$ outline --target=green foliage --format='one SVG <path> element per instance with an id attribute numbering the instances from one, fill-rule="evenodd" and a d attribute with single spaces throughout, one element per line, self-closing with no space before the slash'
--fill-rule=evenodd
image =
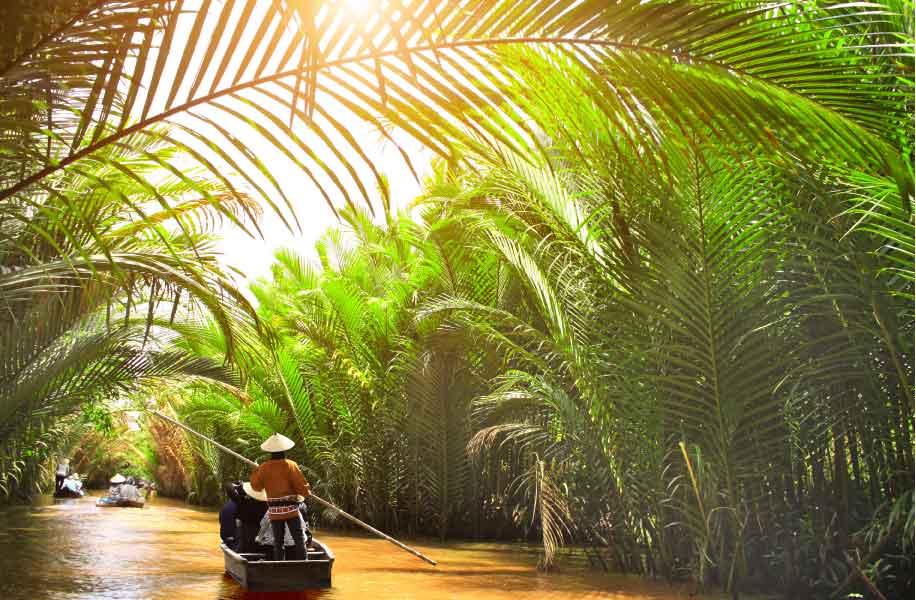
<path id="1" fill-rule="evenodd" d="M 92 427 L 93 423 L 89 422 L 89 427 L 82 428 L 82 434 L 72 447 L 70 465 L 71 472 L 79 473 L 86 487 L 98 489 L 108 489 L 110 479 L 115 473 L 151 481 L 156 471 L 156 466 L 151 437 L 147 431 L 130 431 L 118 416 L 105 411 L 112 430 L 101 432 Z"/>
<path id="2" fill-rule="evenodd" d="M 384 528 L 440 535 L 538 536 L 547 569 L 570 540 L 624 570 L 669 577 L 688 576 L 731 592 L 769 586 L 808 595 L 855 593 L 854 557 L 884 593 L 912 597 L 913 399 L 913 9 L 911 1 L 764 4 L 726 1 L 512 2 L 385 2 L 363 23 L 344 18 L 345 3 L 114 1 L 64 4 L 52 0 L 14 9 L 0 55 L 0 493 L 33 488 L 53 439 L 62 439 L 79 406 L 138 392 L 147 383 L 181 381 L 159 399 L 192 425 L 252 458 L 262 437 L 277 430 L 299 441 L 294 455 L 326 497 Z M 271 278 L 253 285 L 259 319 L 217 264 L 206 232 L 214 218 L 257 229 L 254 197 L 293 226 L 292 202 L 248 139 L 266 143 L 298 168 L 343 220 L 317 244 L 317 265 L 289 250 L 278 253 Z M 406 135 L 430 148 L 439 158 L 413 213 L 394 214 L 385 180 L 348 119 L 369 125 L 392 143 Z M 173 471 L 174 488 L 202 502 L 215 499 L 221 481 L 245 473 L 205 444 L 157 431 L 157 457 Z M 381 190 L 385 224 L 375 224 L 367 178 Z M 176 310 L 182 293 L 194 298 L 209 319 Z"/>
<path id="3" fill-rule="evenodd" d="M 295 452 L 318 490 L 366 518 L 390 528 L 444 535 L 538 535 L 544 544 L 544 568 L 550 568 L 566 540 L 594 547 L 620 569 L 678 577 L 686 575 L 732 590 L 774 586 L 824 593 L 843 586 L 847 551 L 863 558 L 877 535 L 864 533 L 879 507 L 912 494 L 911 340 L 911 273 L 889 275 L 884 230 L 868 229 L 848 199 L 864 192 L 833 171 L 774 161 L 738 160 L 711 147 L 702 155 L 687 149 L 660 183 L 635 175 L 589 173 L 503 150 L 478 155 L 475 173 L 436 170 L 417 206 L 420 222 L 402 215 L 381 228 L 362 215 L 345 213 L 348 230 L 329 232 L 318 245 L 320 269 L 287 251 L 279 252 L 271 281 L 255 284 L 262 319 L 278 328 L 276 359 L 248 379 L 249 405 L 208 397 L 206 406 L 187 399 L 178 410 L 209 428 L 233 426 L 220 440 L 254 456 L 258 441 L 275 429 L 302 441 Z M 896 554 L 871 570 L 885 589 L 911 586 L 906 555 Z M 240 427 L 267 409 L 273 427 Z M 907 546 L 899 525 L 882 545 Z M 874 186 L 899 206 L 892 182 Z M 888 239 L 901 240 L 912 225 L 912 212 L 898 232 Z"/>
<path id="4" fill-rule="evenodd" d="M 115 424 L 111 413 L 103 407 L 96 404 L 88 403 L 83 403 L 81 407 L 83 419 L 92 425 L 94 431 L 100 434 L 104 437 L 112 437 L 115 433 Z"/>
<path id="5" fill-rule="evenodd" d="M 173 348 L 166 327 L 178 315 L 202 306 L 227 333 L 229 355 L 238 343 L 232 330 L 253 313 L 216 263 L 207 230 L 212 205 L 193 197 L 201 188 L 218 194 L 221 184 L 203 182 L 192 188 L 180 177 L 163 176 L 159 188 L 152 189 L 101 160 L 85 171 L 59 174 L 47 194 L 34 196 L 26 203 L 7 201 L 2 206 L 5 226 L 0 239 L 0 307 L 0 442 L 4 455 L 0 471 L 6 494 L 29 495 L 38 489 L 20 476 L 17 456 L 28 451 L 34 457 L 33 446 L 51 430 L 57 431 L 57 420 L 79 412 L 103 429 L 109 428 L 107 404 L 129 395 L 140 387 L 178 378 L 201 377 L 232 382 L 232 374 L 216 363 Z M 172 152 L 140 137 L 131 148 L 111 149 L 120 159 L 131 161 L 135 172 L 153 173 Z M 185 293 L 185 309 L 179 314 L 181 293 Z M 138 210 L 149 220 L 135 220 Z"/>

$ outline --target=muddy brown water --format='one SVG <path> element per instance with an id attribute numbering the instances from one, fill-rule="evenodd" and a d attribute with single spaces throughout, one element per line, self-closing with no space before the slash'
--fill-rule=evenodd
<path id="1" fill-rule="evenodd" d="M 629 576 L 613 575 L 569 565 L 558 573 L 543 574 L 536 570 L 537 552 L 531 547 L 510 544 L 417 542 L 416 548 L 440 562 L 435 568 L 382 540 L 325 531 L 315 533 L 334 550 L 333 589 L 292 594 L 248 593 L 224 574 L 216 511 L 190 507 L 179 501 L 155 498 L 142 509 L 96 507 L 92 496 L 76 500 L 41 498 L 32 506 L 0 507 L 0 597 L 4 600 L 70 599 L 143 600 L 366 600 L 565 599 L 670 600 L 691 597 L 688 590 Z"/>

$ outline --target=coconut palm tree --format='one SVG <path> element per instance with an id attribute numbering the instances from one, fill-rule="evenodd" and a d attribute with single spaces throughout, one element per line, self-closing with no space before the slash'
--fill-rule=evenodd
<path id="1" fill-rule="evenodd" d="M 906 2 L 868 5 L 791 3 L 777 6 L 729 2 L 670 3 L 665 1 L 569 4 L 554 0 L 506 1 L 500 0 L 373 2 L 362 8 L 344 1 L 88 0 L 84 2 L 7 3 L 3 21 L 12 32 L 0 68 L 4 161 L 0 166 L 0 200 L 37 194 L 49 176 L 80 169 L 102 149 L 123 144 L 141 132 L 186 150 L 217 179 L 224 165 L 237 172 L 265 203 L 282 214 L 292 203 L 251 144 L 256 138 L 295 164 L 334 209 L 333 191 L 349 202 L 357 194 L 368 204 L 367 178 L 388 189 L 354 123 L 366 123 L 395 143 L 403 134 L 423 143 L 445 159 L 460 160 L 455 144 L 480 135 L 517 149 L 537 148 L 543 121 L 531 119 L 531 107 L 543 90 L 531 84 L 543 74 L 576 65 L 578 76 L 565 82 L 564 92 L 588 86 L 602 131 L 617 131 L 619 156 L 639 157 L 644 167 L 664 170 L 666 148 L 696 145 L 698 140 L 741 141 L 763 154 L 786 150 L 815 161 L 854 165 L 893 177 L 906 198 L 912 181 L 898 136 L 912 104 L 912 73 L 904 65 L 911 56 L 912 18 Z M 122 171 L 131 165 L 112 158 Z"/>
<path id="2" fill-rule="evenodd" d="M 568 486 L 588 490 L 596 479 L 613 501 L 598 513 L 576 515 L 575 523 L 600 531 L 602 521 L 618 522 L 613 543 L 632 549 L 652 547 L 637 569 L 671 572 L 677 562 L 690 563 L 700 580 L 717 579 L 727 590 L 760 576 L 763 549 L 786 542 L 779 517 L 807 502 L 813 535 L 841 554 L 850 546 L 853 523 L 861 527 L 882 502 L 857 504 L 870 485 L 911 472 L 911 393 L 903 373 L 910 372 L 914 348 L 897 335 L 898 323 L 910 313 L 911 276 L 884 277 L 912 224 L 901 219 L 894 230 L 856 226 L 846 205 L 854 194 L 857 206 L 872 204 L 882 223 L 881 185 L 852 187 L 830 170 L 786 172 L 783 165 L 688 150 L 680 156 L 668 150 L 668 172 L 660 180 L 613 170 L 582 172 L 581 163 L 542 164 L 506 150 L 478 162 L 479 179 L 452 208 L 481 233 L 479 244 L 504 262 L 522 283 L 525 299 L 506 310 L 456 297 L 435 299 L 420 314 L 450 314 L 451 321 L 505 352 L 512 362 L 475 407 L 483 425 L 470 449 L 491 452 L 526 484 L 533 512 L 540 514 L 547 557 L 572 527 L 575 494 L 558 498 L 556 476 L 569 476 Z M 872 412 L 882 415 L 885 463 L 897 465 L 883 475 L 865 473 L 858 458 L 874 445 Z M 556 145 L 558 155 L 600 156 L 603 139 L 572 148 Z M 561 123 L 575 122 L 580 106 L 562 112 L 561 100 L 545 103 Z M 798 573 L 786 558 L 786 586 L 801 585 Z M 893 501 L 906 499 L 912 486 L 894 483 Z M 689 533 L 683 536 L 664 530 L 676 522 Z M 697 545 L 691 551 L 678 546 L 678 536 Z M 637 538 L 620 540 L 621 529 Z"/>
<path id="3" fill-rule="evenodd" d="M 282 349 L 272 370 L 253 377 L 263 389 L 251 410 L 231 398 L 183 400 L 184 415 L 232 441 L 246 440 L 250 451 L 269 428 L 244 428 L 263 414 L 303 441 L 300 459 L 323 488 L 354 511 L 387 525 L 441 534 L 474 529 L 475 518 L 539 536 L 545 547 L 543 567 L 554 565 L 559 548 L 569 540 L 595 545 L 620 569 L 677 576 L 687 573 L 734 591 L 778 574 L 784 586 L 827 590 L 841 582 L 834 557 L 855 547 L 874 512 L 907 501 L 911 430 L 905 427 L 908 391 L 896 367 L 909 373 L 913 353 L 895 326 L 910 313 L 911 277 L 886 271 L 895 261 L 881 248 L 906 236 L 907 220 L 891 231 L 859 223 L 862 207 L 874 205 L 876 216 L 901 202 L 891 181 L 855 187 L 829 170 L 787 173 L 783 165 L 719 154 L 669 153 L 669 172 L 660 182 L 627 173 L 581 170 L 557 143 L 554 163 L 506 149 L 477 156 L 474 172 L 455 172 L 440 164 L 418 204 L 419 224 L 401 216 L 382 227 L 346 210 L 347 230 L 329 233 L 319 245 L 320 268 L 289 252 L 280 252 L 270 281 L 255 285 L 263 320 L 277 327 Z M 581 145 L 582 152 L 597 156 L 601 148 Z"/>
<path id="4" fill-rule="evenodd" d="M 250 406 L 224 397 L 204 399 L 230 420 L 210 423 L 248 444 L 266 423 L 300 432 L 304 446 L 334 466 L 335 489 L 378 521 L 397 522 L 403 506 L 419 530 L 461 521 L 463 495 L 541 536 L 546 565 L 569 537 L 613 547 L 622 568 L 675 575 L 687 572 L 732 591 L 778 576 L 786 589 L 841 593 L 852 555 L 871 556 L 868 539 L 894 540 L 898 551 L 913 548 L 900 532 L 912 499 L 912 200 L 913 24 L 911 3 L 582 2 L 471 0 L 464 2 L 380 2 L 364 15 L 343 2 L 277 1 L 90 0 L 70 5 L 15 6 L 0 72 L 0 193 L 5 227 L 32 231 L 3 264 L 15 277 L 5 297 L 10 305 L 88 273 L 107 284 L 121 255 L 87 259 L 81 251 L 109 235 L 67 182 L 83 178 L 99 189 L 120 189 L 117 180 L 158 191 L 158 175 L 136 168 L 125 148 L 157 146 L 154 161 L 226 218 L 246 226 L 246 191 L 294 224 L 292 199 L 253 147 L 265 145 L 296 167 L 336 211 L 341 197 L 353 241 L 332 233 L 319 248 L 322 272 L 282 255 L 274 288 L 260 287 L 262 305 L 286 338 L 276 363 L 259 370 Z M 384 178 L 358 130 L 367 124 L 396 145 L 409 137 L 431 148 L 444 162 L 418 227 L 391 218 Z M 181 228 L 163 231 L 138 203 L 125 203 L 132 222 L 173 249 L 200 251 L 196 241 L 174 244 L 166 233 L 195 239 Z M 374 180 L 382 191 L 388 229 L 375 227 L 353 207 Z M 214 195 L 163 154 L 180 152 L 222 186 Z M 203 281 L 168 263 L 202 299 L 222 281 L 203 259 Z M 20 267 L 40 263 L 67 242 L 66 263 L 35 279 Z M 467 478 L 469 457 L 455 455 L 466 439 L 480 461 L 482 477 Z M 220 335 L 232 335 L 230 309 L 211 302 Z M 64 217 L 48 237 L 41 207 L 51 203 Z M 153 286 L 149 263 L 126 260 Z M 891 567 L 905 588 L 905 557 Z M 891 576 L 863 565 L 886 588 Z M 212 347 L 231 352 L 237 346 L 228 337 Z M 164 203 L 161 218 L 172 218 L 174 203 Z"/>
<path id="5" fill-rule="evenodd" d="M 235 343 L 234 328 L 254 315 L 216 260 L 209 231 L 214 217 L 212 206 L 201 194 L 214 198 L 223 195 L 221 184 L 193 180 L 187 175 L 163 178 L 155 190 L 101 160 L 92 170 L 60 174 L 46 196 L 37 196 L 26 203 L 4 203 L 4 236 L 0 245 L 0 341 L 0 436 L 6 452 L 2 467 L 3 493 L 33 493 L 32 478 L 21 475 L 26 463 L 38 467 L 42 460 L 25 460 L 23 456 L 45 457 L 51 440 L 69 438 L 51 433 L 59 419 L 147 384 L 183 376 L 232 380 L 219 361 L 197 358 L 173 348 L 155 321 L 167 322 L 203 306 L 227 332 L 230 356 Z M 132 163 L 134 172 L 150 172 L 171 153 L 137 139 L 133 147 L 117 149 L 118 158 Z M 234 210 L 232 197 L 225 197 L 222 210 Z M 132 220 L 136 210 L 144 210 L 145 220 Z"/>

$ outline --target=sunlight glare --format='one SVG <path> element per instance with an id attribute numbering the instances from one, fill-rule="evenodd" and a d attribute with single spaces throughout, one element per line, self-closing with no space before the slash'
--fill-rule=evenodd
<path id="1" fill-rule="evenodd" d="M 379 6 L 379 0 L 342 0 L 343 8 L 353 16 L 356 17 L 363 17 L 367 14 L 376 10 Z"/>

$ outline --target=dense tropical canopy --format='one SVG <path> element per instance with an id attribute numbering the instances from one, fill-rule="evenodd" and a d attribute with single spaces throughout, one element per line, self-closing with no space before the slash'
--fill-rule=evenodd
<path id="1" fill-rule="evenodd" d="M 777 589 L 802 597 L 854 594 L 870 586 L 888 597 L 913 597 L 914 15 L 911 1 L 847 2 L 384 0 L 363 3 L 307 0 L 6 0 L 0 15 L 0 497 L 23 498 L 42 490 L 52 458 L 75 451 L 84 468 L 100 469 L 106 435 L 123 409 L 165 408 L 242 454 L 254 457 L 261 439 L 276 430 L 294 439 L 313 486 L 345 509 L 389 530 L 444 537 L 533 538 L 543 544 L 545 569 L 567 545 L 607 568 L 696 581 L 728 590 Z M 243 465 L 155 421 L 148 421 L 144 449 L 130 448 L 166 492 L 214 502 L 224 479 L 245 475 Z M 243 289 L 214 246 L 220 230 L 234 226 L 259 236 L 264 210 L 295 230 L 319 201 L 340 217 L 315 247 L 279 250 L 269 276 Z M 393 197 L 371 136 L 395 147 L 423 186 L 416 199 Z M 274 172 L 279 160 L 293 166 L 300 179 L 291 183 Z M 430 149 L 433 165 L 418 164 L 411 143 Z"/>

